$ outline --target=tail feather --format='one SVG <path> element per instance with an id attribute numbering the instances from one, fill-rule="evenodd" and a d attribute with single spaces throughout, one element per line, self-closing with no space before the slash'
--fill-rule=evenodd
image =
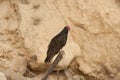
<path id="1" fill-rule="evenodd" d="M 55 55 L 49 55 L 51 56 L 47 56 L 45 60 L 44 59 L 45 63 L 50 63 L 52 60 L 54 56 Z"/>

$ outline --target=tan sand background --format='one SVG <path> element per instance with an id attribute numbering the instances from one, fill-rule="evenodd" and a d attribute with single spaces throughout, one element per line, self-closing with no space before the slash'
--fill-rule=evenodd
<path id="1" fill-rule="evenodd" d="M 66 45 L 63 49 L 65 52 L 64 58 L 62 60 L 58 65 L 55 70 L 61 70 L 59 74 L 55 71 L 50 75 L 48 80 L 120 80 L 120 0 L 0 0 L 0 80 L 40 80 L 48 67 L 44 62 L 45 56 L 46 58 L 46 53 L 47 47 L 52 37 L 62 30 L 65 25 L 70 25 L 72 28 L 68 36 L 68 40 Z"/>

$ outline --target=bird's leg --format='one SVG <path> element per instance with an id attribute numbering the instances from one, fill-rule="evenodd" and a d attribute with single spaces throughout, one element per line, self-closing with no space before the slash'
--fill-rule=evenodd
<path id="1" fill-rule="evenodd" d="M 42 80 L 47 80 L 48 75 L 53 71 L 56 66 L 61 60 L 63 58 L 63 54 L 66 53 L 62 50 L 61 50 L 58 55 L 54 61 L 47 70 L 44 77 L 43 76 Z"/>
<path id="2" fill-rule="evenodd" d="M 58 74 L 57 80 L 59 80 L 60 75 L 59 74 L 59 70 L 57 70 L 57 76 Z"/>

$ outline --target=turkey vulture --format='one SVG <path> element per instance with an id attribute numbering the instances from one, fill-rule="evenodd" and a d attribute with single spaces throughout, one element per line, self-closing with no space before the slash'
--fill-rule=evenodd
<path id="1" fill-rule="evenodd" d="M 65 26 L 63 30 L 58 34 L 54 37 L 53 37 L 48 46 L 47 55 L 46 60 L 45 58 L 45 63 L 50 63 L 53 58 L 60 50 L 61 49 L 65 46 L 67 40 L 68 32 L 71 28 L 69 27 L 71 26 Z"/>

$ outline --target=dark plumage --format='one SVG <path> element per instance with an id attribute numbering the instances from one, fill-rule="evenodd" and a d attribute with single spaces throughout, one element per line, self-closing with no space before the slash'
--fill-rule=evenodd
<path id="1" fill-rule="evenodd" d="M 52 62 L 51 61 L 53 58 L 60 50 L 61 49 L 65 46 L 67 39 L 68 32 L 70 29 L 70 27 L 69 26 L 65 26 L 63 30 L 58 34 L 54 37 L 52 39 L 48 46 L 47 55 L 46 59 L 45 60 L 46 63 Z"/>

